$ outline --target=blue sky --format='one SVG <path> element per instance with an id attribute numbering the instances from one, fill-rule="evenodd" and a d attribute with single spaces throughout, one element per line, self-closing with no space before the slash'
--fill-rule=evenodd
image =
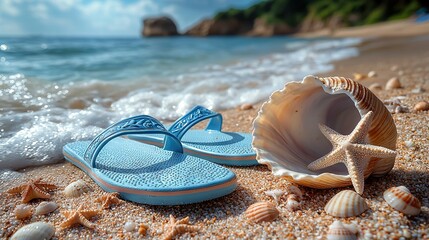
<path id="1" fill-rule="evenodd" d="M 167 15 L 172 16 L 178 25 L 180 31 L 188 28 L 200 20 L 214 15 L 217 11 L 227 9 L 231 7 L 243 8 L 249 6 L 259 0 L 121 0 L 105 0 L 107 1 L 96 0 L 92 1 L 88 0 L 0 0 L 0 35 L 4 36 L 11 35 L 19 36 L 28 35 L 71 36 L 139 36 L 141 28 L 142 17 L 149 16 Z"/>

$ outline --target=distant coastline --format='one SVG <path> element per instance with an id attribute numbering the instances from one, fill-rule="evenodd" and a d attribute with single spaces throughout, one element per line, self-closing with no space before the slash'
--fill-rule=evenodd
<path id="1" fill-rule="evenodd" d="M 143 26 L 142 35 L 146 37 L 157 36 L 173 36 L 184 35 L 201 37 L 214 36 L 230 36 L 235 35 L 268 37 L 278 35 L 303 34 L 324 31 L 328 33 L 327 35 L 334 35 L 337 30 L 347 27 L 351 27 L 371 25 L 377 23 L 411 18 L 426 14 L 429 4 L 423 1 L 402 1 L 398 0 L 373 2 L 368 0 L 356 2 L 352 1 L 335 2 L 324 0 L 288 1 L 290 0 L 270 0 L 257 3 L 245 9 L 236 9 L 232 8 L 218 13 L 213 17 L 202 20 L 184 32 L 179 34 L 173 18 L 165 16 L 148 18 L 144 20 Z"/>

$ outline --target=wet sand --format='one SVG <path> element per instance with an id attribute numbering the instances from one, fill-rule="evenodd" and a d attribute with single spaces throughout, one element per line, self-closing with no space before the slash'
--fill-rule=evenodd
<path id="1" fill-rule="evenodd" d="M 286 210 L 286 196 L 282 198 L 278 207 L 281 213 L 275 221 L 256 224 L 247 222 L 244 213 L 248 206 L 258 201 L 274 201 L 263 192 L 275 189 L 285 189 L 290 183 L 286 179 L 274 177 L 266 166 L 246 167 L 227 167 L 236 173 L 239 185 L 236 191 L 225 197 L 197 204 L 182 206 L 154 206 L 125 202 L 108 210 L 103 210 L 100 215 L 90 220 L 98 226 L 94 230 L 79 226 L 61 230 L 58 225 L 65 219 L 60 210 L 76 209 L 82 204 L 90 208 L 100 207 L 94 200 L 105 192 L 83 172 L 69 163 L 58 164 L 21 170 L 22 176 L 11 181 L 0 180 L 0 238 L 8 237 L 23 225 L 38 221 L 44 221 L 53 224 L 57 229 L 54 239 L 157 239 L 162 237 L 170 214 L 179 219 L 189 216 L 191 223 L 201 227 L 198 232 L 184 234 L 178 237 L 185 239 L 193 237 L 197 239 L 250 239 L 273 238 L 324 239 L 329 225 L 338 218 L 327 215 L 323 209 L 328 200 L 338 192 L 345 189 L 354 190 L 350 187 L 322 190 L 308 188 L 299 186 L 304 194 L 300 210 L 293 212 Z M 318 75 L 353 77 L 353 73 L 366 74 L 370 71 L 375 71 L 378 77 L 361 80 L 361 84 L 368 85 L 375 82 L 382 84 L 383 89 L 375 92 L 382 101 L 403 95 L 402 104 L 412 111 L 407 113 L 396 113 L 392 115 L 398 129 L 397 156 L 393 170 L 382 178 L 367 178 L 363 196 L 371 208 L 359 216 L 340 219 L 344 222 L 357 224 L 361 237 L 366 239 L 411 238 L 424 239 L 429 237 L 429 131 L 429 112 L 413 112 L 412 108 L 418 101 L 429 100 L 429 35 L 419 36 L 383 37 L 367 41 L 360 46 L 361 56 L 335 63 L 335 71 Z M 52 192 L 51 200 L 59 204 L 60 208 L 51 214 L 33 217 L 24 221 L 16 220 L 13 211 L 16 205 L 20 204 L 20 196 L 11 196 L 3 191 L 37 177 L 49 182 L 58 185 L 59 189 Z M 418 216 L 410 217 L 390 208 L 383 199 L 382 194 L 388 187 L 404 185 L 421 201 L 422 211 Z M 253 120 L 256 116 L 261 103 L 248 110 L 232 109 L 222 112 L 224 119 L 224 131 L 234 131 L 251 132 Z M 82 178 L 91 187 L 91 191 L 77 198 L 66 198 L 61 190 L 70 183 Z M 150 226 L 146 235 L 139 235 L 137 231 L 126 232 L 123 225 L 127 222 L 143 223 Z M 398 77 L 403 85 L 402 89 L 384 90 L 384 83 L 392 77 Z M 43 200 L 34 200 L 28 204 L 35 207 Z M 412 93 L 418 87 L 425 89 L 423 93 Z M 412 141 L 414 146 L 407 147 L 406 141 Z"/>

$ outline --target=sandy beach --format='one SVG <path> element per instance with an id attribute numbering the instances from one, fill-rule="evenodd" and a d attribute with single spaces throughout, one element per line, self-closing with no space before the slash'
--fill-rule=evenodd
<path id="1" fill-rule="evenodd" d="M 61 230 L 58 225 L 65 220 L 60 210 L 77 209 L 81 204 L 91 210 L 100 206 L 94 201 L 105 192 L 82 171 L 69 163 L 64 162 L 59 164 L 19 170 L 23 174 L 11 181 L 0 180 L 0 238 L 8 238 L 22 226 L 31 222 L 44 221 L 53 224 L 57 229 L 54 239 L 160 239 L 165 232 L 170 214 L 178 219 L 189 217 L 190 223 L 201 228 L 198 232 L 186 233 L 177 237 L 179 239 L 272 239 L 325 239 L 328 227 L 336 218 L 326 214 L 323 209 L 328 200 L 337 193 L 345 189 L 353 190 L 353 187 L 319 190 L 299 186 L 304 195 L 300 210 L 292 212 L 285 209 L 286 198 L 282 198 L 279 205 L 280 215 L 274 222 L 247 223 L 244 213 L 248 206 L 259 201 L 274 201 L 263 192 L 275 189 L 284 189 L 291 183 L 285 179 L 274 177 L 266 166 L 246 167 L 229 167 L 237 176 L 239 185 L 236 191 L 224 197 L 202 203 L 183 206 L 150 206 L 125 201 L 121 204 L 105 210 L 90 220 L 97 225 L 95 230 L 79 226 Z M 368 178 L 365 182 L 365 190 L 362 196 L 366 199 L 370 209 L 359 216 L 340 219 L 348 223 L 355 223 L 358 227 L 361 239 L 429 239 L 429 142 L 429 111 L 414 112 L 413 108 L 416 103 L 429 99 L 429 23 L 418 25 L 407 22 L 400 27 L 408 29 L 401 32 L 397 28 L 379 24 L 366 32 L 361 29 L 338 30 L 336 36 L 366 36 L 372 38 L 361 44 L 359 56 L 336 63 L 334 71 L 318 75 L 322 76 L 342 76 L 352 78 L 354 73 L 366 74 L 370 71 L 375 71 L 378 76 L 359 80 L 363 85 L 368 86 L 373 83 L 380 83 L 384 90 L 374 92 L 382 101 L 403 95 L 401 102 L 410 112 L 392 114 L 398 131 L 396 163 L 392 171 L 382 178 Z M 60 206 L 58 210 L 48 215 L 35 216 L 23 221 L 15 219 L 14 208 L 20 204 L 20 197 L 7 194 L 5 190 L 39 177 L 44 181 L 55 184 L 60 188 L 52 192 L 50 200 L 55 202 Z M 414 217 L 410 217 L 390 208 L 383 199 L 382 193 L 388 188 L 402 185 L 407 186 L 422 204 L 421 213 Z M 253 122 L 262 103 L 249 110 L 231 109 L 222 112 L 224 119 L 224 130 L 231 131 L 251 132 Z M 91 191 L 77 198 L 66 198 L 61 190 L 70 183 L 80 179 L 89 184 Z M 145 223 L 149 228 L 144 236 L 136 231 L 128 232 L 123 229 L 126 222 Z M 402 84 L 403 88 L 391 90 L 384 89 L 384 85 L 391 77 L 398 77 Z M 36 200 L 28 203 L 35 208 L 42 200 Z M 421 88 L 425 91 L 416 93 L 415 88 Z M 407 146 L 406 141 L 411 141 L 413 146 Z"/>

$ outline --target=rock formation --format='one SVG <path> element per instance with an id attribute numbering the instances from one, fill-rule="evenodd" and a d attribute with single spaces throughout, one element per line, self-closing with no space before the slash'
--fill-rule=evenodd
<path id="1" fill-rule="evenodd" d="M 173 36 L 178 35 L 176 24 L 173 21 L 173 20 L 168 17 L 163 16 L 165 17 L 160 17 L 148 18 L 144 20 L 142 35 L 146 37 L 157 36 Z"/>
<path id="2" fill-rule="evenodd" d="M 235 19 L 227 20 L 223 20 L 205 19 L 200 22 L 194 26 L 185 33 L 186 35 L 199 36 L 225 35 L 235 35 L 246 34 L 252 28 L 252 24 Z"/>

